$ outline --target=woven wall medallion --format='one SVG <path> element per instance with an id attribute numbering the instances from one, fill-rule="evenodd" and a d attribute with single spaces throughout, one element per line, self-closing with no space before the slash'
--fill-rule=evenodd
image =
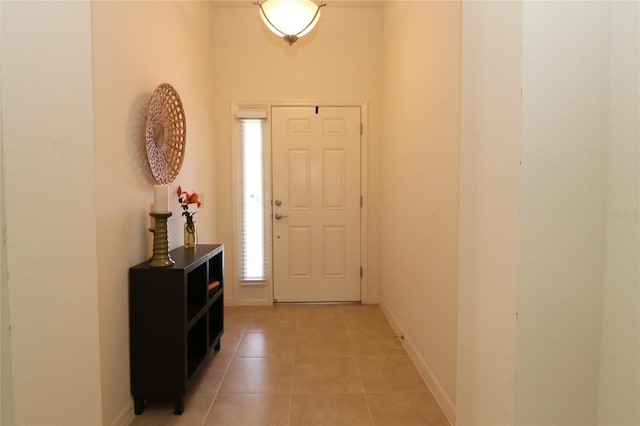
<path id="1" fill-rule="evenodd" d="M 146 121 L 146 145 L 147 157 L 152 174 L 158 184 L 169 184 L 176 178 L 183 163 L 186 139 L 186 126 L 184 110 L 180 97 L 174 88 L 170 84 L 162 83 L 154 90 L 149 105 Z"/>

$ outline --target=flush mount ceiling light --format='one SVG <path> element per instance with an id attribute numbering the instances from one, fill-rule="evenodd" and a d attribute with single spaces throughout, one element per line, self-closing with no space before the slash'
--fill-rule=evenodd
<path id="1" fill-rule="evenodd" d="M 281 37 L 291 45 L 314 28 L 320 17 L 320 9 L 327 5 L 323 3 L 317 4 L 310 0 L 268 0 L 264 2 L 259 1 L 254 3 L 260 7 L 260 15 L 266 26 L 275 34 Z"/>

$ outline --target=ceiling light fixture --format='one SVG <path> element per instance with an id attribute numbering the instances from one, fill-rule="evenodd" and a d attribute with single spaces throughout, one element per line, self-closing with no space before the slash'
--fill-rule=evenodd
<path id="1" fill-rule="evenodd" d="M 262 3 L 259 1 L 253 3 L 260 7 L 260 15 L 266 26 L 275 34 L 281 37 L 290 45 L 296 42 L 298 38 L 304 36 L 314 28 L 320 17 L 320 9 L 327 5 L 323 3 L 317 4 L 310 0 L 268 0 Z"/>

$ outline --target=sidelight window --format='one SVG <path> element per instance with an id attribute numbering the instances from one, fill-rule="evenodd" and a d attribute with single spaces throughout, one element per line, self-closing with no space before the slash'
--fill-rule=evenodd
<path id="1" fill-rule="evenodd" d="M 266 113 L 253 112 L 237 113 L 238 131 L 238 152 L 239 203 L 239 233 L 240 281 L 246 283 L 266 282 L 266 258 L 267 254 L 265 216 L 266 207 L 265 203 L 264 164 L 265 160 L 264 149 L 264 128 Z"/>

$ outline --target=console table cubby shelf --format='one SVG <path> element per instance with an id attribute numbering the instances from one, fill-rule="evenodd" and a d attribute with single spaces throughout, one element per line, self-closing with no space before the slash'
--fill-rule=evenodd
<path id="1" fill-rule="evenodd" d="M 172 267 L 150 267 L 149 260 L 129 269 L 129 277 L 130 375 L 135 414 L 141 414 L 144 410 L 145 399 L 169 399 L 174 401 L 174 414 L 182 414 L 184 407 L 184 395 L 189 384 L 206 360 L 211 352 L 220 350 L 220 340 L 223 333 L 224 318 L 223 311 L 224 306 L 223 245 L 199 245 L 194 248 L 180 247 L 169 252 L 175 263 Z"/>

